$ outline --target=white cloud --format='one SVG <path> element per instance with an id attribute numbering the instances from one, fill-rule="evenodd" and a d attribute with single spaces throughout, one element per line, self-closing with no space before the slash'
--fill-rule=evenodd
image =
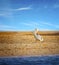
<path id="1" fill-rule="evenodd" d="M 15 9 L 10 9 L 8 8 L 1 11 L 0 12 L 0 16 L 6 16 L 4 17 L 13 16 L 14 11 L 23 11 L 32 9 L 31 6 L 27 6 L 29 7 L 23 7 Z"/>
<path id="2" fill-rule="evenodd" d="M 13 9 L 16 11 L 18 11 L 29 10 L 33 8 L 29 7 L 21 7 L 23 8 Z"/>

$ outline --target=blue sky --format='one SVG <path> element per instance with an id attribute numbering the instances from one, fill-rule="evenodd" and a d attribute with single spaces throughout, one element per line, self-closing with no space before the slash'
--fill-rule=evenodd
<path id="1" fill-rule="evenodd" d="M 36 29 L 34 28 L 38 28 L 40 30 L 59 30 L 59 0 L 0 0 L 0 31 L 30 31 Z"/>

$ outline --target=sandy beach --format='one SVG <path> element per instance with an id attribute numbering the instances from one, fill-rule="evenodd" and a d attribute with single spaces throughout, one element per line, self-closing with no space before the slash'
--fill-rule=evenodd
<path id="1" fill-rule="evenodd" d="M 1 58 L 3 56 L 34 56 L 47 55 L 58 55 L 59 53 L 59 31 L 40 31 L 39 34 L 43 37 L 44 41 L 42 42 L 39 41 L 35 39 L 35 38 L 32 32 L 0 32 L 0 54 Z"/>

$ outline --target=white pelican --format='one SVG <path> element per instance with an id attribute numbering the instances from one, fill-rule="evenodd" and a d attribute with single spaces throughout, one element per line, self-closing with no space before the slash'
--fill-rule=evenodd
<path id="1" fill-rule="evenodd" d="M 43 40 L 42 36 L 37 34 L 39 30 L 37 29 L 35 29 L 34 34 L 35 38 L 38 40 L 43 41 Z"/>

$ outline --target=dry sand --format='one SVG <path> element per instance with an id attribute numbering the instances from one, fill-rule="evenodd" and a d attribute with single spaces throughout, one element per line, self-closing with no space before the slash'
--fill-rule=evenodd
<path id="1" fill-rule="evenodd" d="M 35 38 L 32 32 L 0 32 L 0 56 L 33 56 L 46 55 L 54 55 L 59 54 L 59 31 L 40 31 L 39 34 L 43 37 L 44 41 L 42 42 L 39 41 L 35 39 Z"/>

